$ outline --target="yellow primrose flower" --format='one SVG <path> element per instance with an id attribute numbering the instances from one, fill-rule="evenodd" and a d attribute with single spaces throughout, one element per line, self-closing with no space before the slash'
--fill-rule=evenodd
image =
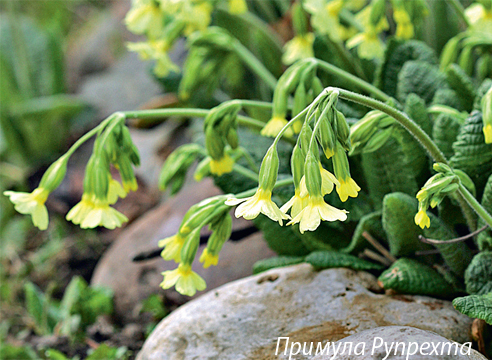
<path id="1" fill-rule="evenodd" d="M 284 64 L 288 65 L 292 64 L 298 60 L 306 58 L 310 58 L 314 56 L 313 45 L 315 37 L 313 33 L 309 32 L 301 35 L 302 34 L 297 35 L 292 39 L 285 44 L 284 49 L 284 53 L 282 57 L 282 60 Z"/>
<path id="2" fill-rule="evenodd" d="M 307 0 L 303 4 L 307 12 L 311 13 L 311 25 L 320 33 L 328 35 L 332 40 L 337 42 L 341 40 L 341 27 L 339 18 L 339 14 L 344 5 L 344 0 L 331 0 L 327 4 L 325 0 Z"/>
<path id="3" fill-rule="evenodd" d="M 422 207 L 415 216 L 415 223 L 423 229 L 426 227 L 430 228 L 430 219 L 427 214 L 425 210 Z"/>
<path id="4" fill-rule="evenodd" d="M 223 154 L 225 155 L 220 159 L 219 160 L 211 159 L 209 164 L 210 172 L 215 175 L 220 176 L 224 174 L 229 173 L 233 171 L 234 164 L 234 160 L 227 154 Z"/>
<path id="5" fill-rule="evenodd" d="M 336 190 L 342 202 L 343 202 L 347 201 L 348 197 L 354 197 L 354 198 L 358 196 L 358 193 L 361 189 L 354 180 L 350 177 L 349 176 L 346 180 L 340 179 L 340 183 L 339 187 L 337 184 Z"/>
<path id="6" fill-rule="evenodd" d="M 177 15 L 177 18 L 184 22 L 186 24 L 185 28 L 183 32 L 186 37 L 190 35 L 196 31 L 204 31 L 209 25 L 211 21 L 211 14 L 213 10 L 212 6 L 209 2 L 205 1 L 199 2 L 195 1 L 191 2 L 189 1 L 183 3 L 186 4 Z"/>
<path id="7" fill-rule="evenodd" d="M 80 224 L 81 228 L 94 228 L 98 226 L 102 226 L 111 229 L 122 226 L 123 222 L 128 221 L 128 218 L 113 208 L 110 207 L 108 202 L 97 199 L 93 196 L 84 194 L 81 201 L 73 208 L 70 211 L 67 215 L 67 220 L 71 221 L 75 224 Z"/>
<path id="8" fill-rule="evenodd" d="M 211 254 L 208 250 L 209 249 L 205 248 L 202 253 L 199 259 L 199 263 L 203 263 L 203 267 L 206 268 L 210 267 L 212 265 L 216 266 L 218 264 L 219 256 L 218 254 L 216 255 Z"/>
<path id="9" fill-rule="evenodd" d="M 171 237 L 168 237 L 159 241 L 158 244 L 159 247 L 165 247 L 161 253 L 162 258 L 165 260 L 173 260 L 178 264 L 181 260 L 181 250 L 184 244 L 186 238 L 179 232 Z"/>
<path id="10" fill-rule="evenodd" d="M 262 213 L 274 221 L 278 221 L 281 226 L 283 224 L 282 220 L 290 219 L 290 217 L 281 211 L 275 203 L 271 199 L 271 191 L 264 190 L 260 187 L 252 197 L 242 199 L 230 198 L 224 203 L 227 205 L 232 206 L 240 204 L 235 211 L 236 218 L 243 217 L 248 220 L 254 219 L 261 213 Z"/>
<path id="11" fill-rule="evenodd" d="M 162 35 L 164 20 L 164 14 L 159 7 L 154 4 L 153 1 L 147 3 L 133 6 L 127 14 L 125 18 L 125 22 L 129 30 L 137 34 L 142 34 L 147 33 L 149 37 L 156 38 Z"/>
<path id="12" fill-rule="evenodd" d="M 492 11 L 485 8 L 482 4 L 478 3 L 474 3 L 465 10 L 465 15 L 470 23 L 472 27 L 473 31 L 477 31 L 485 33 L 492 33 Z"/>
<path id="13" fill-rule="evenodd" d="M 271 137 L 276 137 L 278 134 L 282 129 L 288 122 L 284 117 L 280 116 L 273 116 L 267 123 L 263 128 L 260 133 L 264 136 Z M 285 136 L 290 137 L 294 134 L 291 128 L 290 128 L 285 131 Z"/>
<path id="14" fill-rule="evenodd" d="M 491 124 L 487 124 L 484 128 L 483 126 L 483 131 L 485 138 L 485 143 L 489 144 L 492 143 L 492 126 Z"/>
<path id="15" fill-rule="evenodd" d="M 403 8 L 395 8 L 393 15 L 395 21 L 397 25 L 396 32 L 396 37 L 403 39 L 410 39 L 414 37 L 414 28 L 409 15 L 407 11 Z"/>
<path id="16" fill-rule="evenodd" d="M 373 59 L 379 59 L 383 58 L 384 54 L 384 44 L 379 38 L 377 33 L 373 29 L 365 32 L 360 33 L 353 37 L 347 42 L 346 46 L 350 49 L 358 46 L 357 50 L 359 57 L 370 60 Z"/>
<path id="17" fill-rule="evenodd" d="M 30 214 L 32 219 L 33 224 L 41 230 L 46 230 L 49 222 L 48 212 L 46 208 L 45 203 L 49 195 L 49 191 L 43 188 L 37 188 L 31 193 L 9 191 L 5 191 L 3 194 L 9 197 L 10 201 L 15 205 L 15 210 L 22 214 Z"/>
<path id="18" fill-rule="evenodd" d="M 328 221 L 338 221 L 336 220 L 345 221 L 347 218 L 347 211 L 338 209 L 326 203 L 325 202 L 322 196 L 308 196 L 308 205 L 287 224 L 288 225 L 299 223 L 299 229 L 301 233 L 308 231 L 314 231 L 319 227 L 321 220 Z"/>
<path id="19" fill-rule="evenodd" d="M 301 190 L 296 189 L 295 192 L 294 196 L 286 203 L 280 208 L 280 212 L 286 213 L 290 208 L 291 210 L 291 217 L 293 218 L 297 216 L 307 205 L 308 196 L 301 196 Z M 306 189 L 306 193 L 307 195 L 307 191 Z"/>
<path id="20" fill-rule="evenodd" d="M 118 181 L 112 178 L 111 178 L 109 182 L 108 191 L 108 196 L 107 194 L 109 204 L 113 204 L 116 203 L 119 198 L 125 198 L 127 195 L 127 193 Z"/>
<path id="21" fill-rule="evenodd" d="M 242 14 L 247 12 L 248 10 L 248 8 L 245 0 L 229 0 L 228 2 L 229 8 L 229 12 L 232 14 Z"/>
<path id="22" fill-rule="evenodd" d="M 191 269 L 191 265 L 180 264 L 177 269 L 170 271 L 166 271 L 161 274 L 165 277 L 163 281 L 160 285 L 163 289 L 167 289 L 175 286 L 176 290 L 183 295 L 192 296 L 198 291 L 204 290 L 206 288 L 206 284 L 204 280 L 196 273 Z"/>
<path id="23" fill-rule="evenodd" d="M 147 42 L 131 43 L 127 43 L 127 48 L 131 51 L 137 52 L 142 59 L 143 60 L 149 60 L 151 59 L 157 61 L 153 72 L 160 77 L 164 77 L 168 75 L 170 71 L 179 72 L 180 70 L 178 66 L 172 62 L 168 54 L 168 51 L 170 46 L 166 40 L 162 40 L 154 41 L 151 40 Z"/>

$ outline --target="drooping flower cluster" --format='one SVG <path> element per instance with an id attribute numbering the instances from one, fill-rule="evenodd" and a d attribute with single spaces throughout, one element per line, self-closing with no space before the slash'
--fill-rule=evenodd
<path id="1" fill-rule="evenodd" d="M 232 224 L 232 220 L 229 214 L 229 206 L 223 204 L 228 196 L 223 195 L 207 199 L 191 207 L 185 215 L 178 231 L 175 235 L 171 236 L 160 241 L 159 246 L 164 248 L 160 255 L 166 260 L 173 260 L 180 265 L 175 270 L 163 272 L 164 279 L 161 286 L 165 289 L 175 286 L 177 291 L 185 295 L 192 296 L 198 291 L 205 289 L 206 285 L 204 280 L 195 272 L 192 269 L 192 264 L 197 252 L 200 241 L 200 232 L 202 228 L 208 224 L 212 232 L 207 242 L 207 246 L 202 253 L 199 260 L 203 263 L 205 268 L 213 265 L 217 265 L 219 258 L 219 253 L 223 245 L 229 238 L 231 234 Z"/>

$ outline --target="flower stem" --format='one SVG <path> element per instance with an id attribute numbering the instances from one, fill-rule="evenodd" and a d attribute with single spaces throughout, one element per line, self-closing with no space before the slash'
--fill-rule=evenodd
<path id="1" fill-rule="evenodd" d="M 487 211 L 466 188 L 466 187 L 461 184 L 459 184 L 459 188 L 458 190 L 460 194 L 461 194 L 468 204 L 486 223 L 489 227 L 492 227 L 492 217 Z"/>
<path id="2" fill-rule="evenodd" d="M 339 77 L 349 82 L 355 86 L 371 94 L 380 100 L 386 102 L 392 98 L 386 94 L 382 91 L 373 85 L 369 83 L 329 63 L 318 59 L 312 59 L 317 62 L 317 63 L 320 68 L 331 74 Z"/>
<path id="3" fill-rule="evenodd" d="M 293 184 L 293 179 L 294 178 L 290 177 L 289 178 L 283 179 L 276 182 L 273 189 L 279 188 L 280 187 L 287 186 Z M 257 188 L 252 188 L 254 189 L 247 190 L 238 194 L 234 196 L 239 199 L 242 198 L 253 196 L 257 190 Z"/>
<path id="4" fill-rule="evenodd" d="M 233 169 L 238 173 L 256 182 L 258 182 L 258 174 L 257 174 L 253 171 L 240 165 L 240 164 L 235 163 Z"/>
<path id="5" fill-rule="evenodd" d="M 259 61 L 253 53 L 238 41 L 235 41 L 233 45 L 235 52 L 244 63 L 273 90 L 274 90 L 277 84 L 277 80 L 273 74 Z"/>

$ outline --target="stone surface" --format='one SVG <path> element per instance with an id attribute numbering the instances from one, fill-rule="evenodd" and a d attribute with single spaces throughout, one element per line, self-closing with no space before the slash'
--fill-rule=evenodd
<path id="1" fill-rule="evenodd" d="M 163 292 L 168 301 L 178 305 L 186 302 L 191 298 L 178 294 L 173 288 L 164 291 L 159 286 L 163 279 L 161 272 L 173 269 L 178 265 L 171 261 L 166 262 L 159 256 L 150 260 L 139 262 L 131 261 L 138 254 L 158 248 L 158 240 L 172 235 L 176 233 L 186 211 L 194 204 L 210 196 L 216 195 L 221 192 L 213 185 L 212 179 L 206 179 L 199 184 L 193 183 L 184 188 L 180 193 L 149 212 L 129 226 L 116 240 L 99 262 L 94 272 L 91 283 L 112 288 L 115 294 L 115 310 L 118 315 L 125 318 L 131 318 L 137 315 L 139 303 L 153 293 Z M 196 296 L 231 281 L 251 275 L 253 264 L 258 260 L 275 255 L 268 247 L 259 232 L 237 242 L 227 242 L 221 251 L 219 265 L 203 269 L 197 258 L 192 268 L 201 275 L 207 283 L 207 290 L 197 293 Z M 251 226 L 251 223 L 233 218 L 233 225 L 236 229 Z M 203 244 L 198 251 L 198 257 L 204 246 Z"/>
<path id="2" fill-rule="evenodd" d="M 343 343 L 351 343 L 355 346 L 359 346 L 358 350 L 356 355 L 348 350 L 343 354 L 336 357 L 337 360 L 351 360 L 355 358 L 359 360 L 365 360 L 384 359 L 389 353 L 388 359 L 395 360 L 428 360 L 431 358 L 436 358 L 448 360 L 487 360 L 484 356 L 472 349 L 468 356 L 468 345 L 464 347 L 454 345 L 451 346 L 443 345 L 451 342 L 449 340 L 433 332 L 405 326 L 389 326 L 385 327 L 380 327 L 363 331 L 354 335 L 349 336 L 333 344 L 335 349 L 344 349 Z M 327 355 L 317 355 L 312 360 L 323 360 L 327 359 Z M 359 355 L 363 347 L 365 350 L 363 355 Z M 396 343 L 401 343 L 405 344 L 405 349 L 402 344 L 397 347 Z M 434 346 L 439 355 L 435 356 Z M 384 341 L 382 342 L 374 339 L 380 338 Z M 409 345 L 411 341 L 417 345 Z M 421 346 L 425 343 L 429 343 L 429 345 Z M 329 354 L 334 354 L 333 349 Z M 362 343 L 366 345 L 357 345 Z M 432 356 L 430 354 L 434 352 Z"/>
<path id="3" fill-rule="evenodd" d="M 307 263 L 276 269 L 228 284 L 206 294 L 184 305 L 172 313 L 161 322 L 147 340 L 136 360 L 231 359 L 280 359 L 274 355 L 278 336 L 289 337 L 291 341 L 311 342 L 337 341 L 348 336 L 371 328 L 394 325 L 411 326 L 436 332 L 440 335 L 463 343 L 469 341 L 471 319 L 455 311 L 450 302 L 421 296 L 388 296 L 374 293 L 381 290 L 372 274 L 346 269 L 332 269 L 316 272 Z"/>

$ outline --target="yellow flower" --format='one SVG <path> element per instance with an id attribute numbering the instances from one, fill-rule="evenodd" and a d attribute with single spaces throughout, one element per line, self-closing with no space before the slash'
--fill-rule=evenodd
<path id="1" fill-rule="evenodd" d="M 234 160 L 227 154 L 223 154 L 225 155 L 220 159 L 219 160 L 211 159 L 209 164 L 210 172 L 215 175 L 220 176 L 224 174 L 229 173 L 233 171 L 234 164 Z"/>
<path id="2" fill-rule="evenodd" d="M 345 221 L 347 218 L 347 211 L 338 209 L 324 202 L 323 196 L 309 196 L 307 206 L 286 225 L 290 225 L 299 223 L 299 229 L 301 233 L 308 231 L 314 231 L 319 227 L 321 220 L 328 221 L 338 221 L 336 220 Z"/>
<path id="3" fill-rule="evenodd" d="M 430 228 L 430 219 L 427 214 L 425 210 L 422 207 L 415 216 L 415 223 L 421 227 L 423 229 L 426 227 Z"/>
<path id="4" fill-rule="evenodd" d="M 485 143 L 489 144 L 492 143 L 492 126 L 491 124 L 487 124 L 487 125 L 483 127 L 483 131 L 485 138 Z"/>
<path id="5" fill-rule="evenodd" d="M 329 1 L 326 5 L 324 0 L 308 0 L 303 3 L 305 10 L 312 14 L 311 21 L 313 28 L 317 30 L 320 33 L 328 35 L 333 41 L 339 42 L 341 39 L 341 27 L 339 18 L 339 14 L 344 5 L 344 0 L 335 0 Z"/>
<path id="6" fill-rule="evenodd" d="M 292 39 L 285 44 L 284 49 L 284 53 L 282 57 L 282 60 L 284 64 L 288 65 L 292 64 L 298 60 L 306 58 L 314 57 L 313 45 L 315 37 L 313 33 L 305 33 L 307 34 L 297 35 Z"/>
<path id="7" fill-rule="evenodd" d="M 158 6 L 154 5 L 152 1 L 148 3 L 133 6 L 127 14 L 125 18 L 125 22 L 129 30 L 137 34 L 142 34 L 147 33 L 150 38 L 158 38 L 162 33 L 164 21 L 164 14 Z"/>
<path id="8" fill-rule="evenodd" d="M 80 202 L 73 207 L 68 213 L 66 217 L 66 221 L 71 221 L 78 226 L 85 218 L 90 211 L 94 206 L 94 196 L 86 193 L 84 193 Z"/>
<path id="9" fill-rule="evenodd" d="M 183 32 L 185 36 L 189 36 L 196 31 L 204 31 L 209 25 L 211 21 L 211 15 L 213 8 L 211 4 L 207 1 L 203 1 L 197 5 L 198 1 L 184 1 L 181 3 L 185 4 L 177 14 L 177 18 L 182 21 L 186 24 L 185 28 Z"/>
<path id="10" fill-rule="evenodd" d="M 354 198 L 358 196 L 358 193 L 361 189 L 354 180 L 350 177 L 348 177 L 348 178 L 344 180 L 340 180 L 340 185 L 338 186 L 337 184 L 336 190 L 342 202 L 345 202 L 348 198 L 349 196 Z"/>
<path id="11" fill-rule="evenodd" d="M 98 226 L 102 226 L 111 229 L 121 226 L 124 222 L 128 221 L 128 218 L 113 208 L 109 207 L 109 202 L 98 199 L 93 195 L 84 193 L 80 202 L 70 210 L 66 217 L 67 221 L 71 221 L 75 224 L 80 224 L 81 228 L 94 228 Z"/>
<path id="12" fill-rule="evenodd" d="M 170 46 L 166 40 L 161 40 L 155 41 L 151 40 L 147 42 L 131 43 L 127 43 L 127 48 L 131 51 L 137 52 L 143 60 L 149 60 L 151 59 L 157 61 L 153 72 L 160 77 L 164 77 L 168 75 L 170 71 L 179 72 L 179 67 L 173 63 L 168 54 L 169 46 Z"/>
<path id="13" fill-rule="evenodd" d="M 300 194 L 300 190 L 295 189 L 295 193 L 294 196 L 286 203 L 280 208 L 280 212 L 286 213 L 290 208 L 291 210 L 291 217 L 295 217 L 307 206 L 307 202 L 308 198 L 307 196 L 302 197 Z"/>
<path id="14" fill-rule="evenodd" d="M 229 6 L 229 12 L 232 14 L 239 14 L 246 13 L 248 10 L 248 8 L 245 0 L 229 0 L 228 4 Z"/>
<path id="15" fill-rule="evenodd" d="M 397 25 L 396 32 L 396 37 L 403 39 L 410 39 L 414 37 L 414 28 L 409 15 L 407 11 L 403 8 L 399 8 L 394 10 L 393 16 L 395 21 Z"/>
<path id="16" fill-rule="evenodd" d="M 131 178 L 133 179 L 127 179 L 123 180 L 123 188 L 126 193 L 130 192 L 131 191 L 135 191 L 138 189 L 138 185 L 137 181 L 135 177 Z"/>
<path id="17" fill-rule="evenodd" d="M 192 296 L 198 291 L 204 290 L 206 288 L 206 284 L 204 280 L 196 273 L 192 270 L 190 265 L 180 264 L 177 269 L 170 271 L 166 271 L 161 274 L 165 277 L 163 281 L 160 285 L 163 289 L 167 289 L 175 285 L 176 290 L 183 295 Z"/>
<path id="18" fill-rule="evenodd" d="M 489 34 L 492 32 L 492 11 L 485 8 L 482 4 L 478 3 L 474 3 L 465 10 L 465 15 L 468 19 L 471 25 L 473 31 L 477 31 Z"/>
<path id="19" fill-rule="evenodd" d="M 254 219 L 261 213 L 262 213 L 274 221 L 278 221 L 281 226 L 284 220 L 290 219 L 290 217 L 281 211 L 275 203 L 271 199 L 271 191 L 264 190 L 260 187 L 252 197 L 242 199 L 230 198 L 224 203 L 227 205 L 232 206 L 240 204 L 236 209 L 235 214 L 236 218 L 243 217 L 248 220 Z"/>
<path id="20" fill-rule="evenodd" d="M 168 237 L 159 241 L 158 244 L 159 247 L 165 247 L 161 253 L 162 258 L 165 260 L 173 260 L 178 264 L 181 260 L 181 250 L 183 246 L 185 241 L 185 237 L 178 233 L 170 237 Z"/>
<path id="21" fill-rule="evenodd" d="M 205 248 L 202 253 L 199 259 L 199 262 L 203 263 L 203 267 L 206 268 L 210 267 L 212 265 L 216 266 L 218 264 L 219 256 L 218 254 L 216 255 L 211 254 L 208 250 L 209 249 Z"/>
<path id="22" fill-rule="evenodd" d="M 357 51 L 360 58 L 370 59 L 381 59 L 384 54 L 384 44 L 379 38 L 375 31 L 366 31 L 358 34 L 349 40 L 346 45 L 349 49 L 356 47 L 358 47 Z"/>
<path id="23" fill-rule="evenodd" d="M 43 188 L 37 188 L 31 193 L 8 191 L 6 191 L 2 194 L 9 197 L 10 201 L 15 205 L 15 210 L 22 214 L 30 214 L 32 219 L 33 224 L 41 230 L 47 230 L 49 220 L 48 216 L 48 212 L 46 208 L 45 203 L 49 194 L 49 191 Z"/>
<path id="24" fill-rule="evenodd" d="M 321 187 L 322 195 L 330 194 L 333 190 L 335 184 L 338 188 L 340 185 L 340 183 L 336 177 L 331 173 L 322 167 L 320 162 L 319 165 L 321 175 L 322 183 Z M 303 198 L 308 195 L 308 193 L 305 181 L 305 177 L 303 175 L 300 182 L 300 194 Z"/>
<path id="25" fill-rule="evenodd" d="M 108 204 L 112 204 L 116 203 L 119 198 L 125 198 L 127 195 L 127 193 L 118 181 L 112 178 L 111 178 L 109 182 L 108 193 Z"/>
<path id="26" fill-rule="evenodd" d="M 288 122 L 284 117 L 278 116 L 273 116 L 263 128 L 261 131 L 261 135 L 269 137 L 276 137 L 278 134 L 282 129 Z M 291 128 L 288 128 L 284 134 L 289 137 L 293 135 L 293 132 Z"/>

